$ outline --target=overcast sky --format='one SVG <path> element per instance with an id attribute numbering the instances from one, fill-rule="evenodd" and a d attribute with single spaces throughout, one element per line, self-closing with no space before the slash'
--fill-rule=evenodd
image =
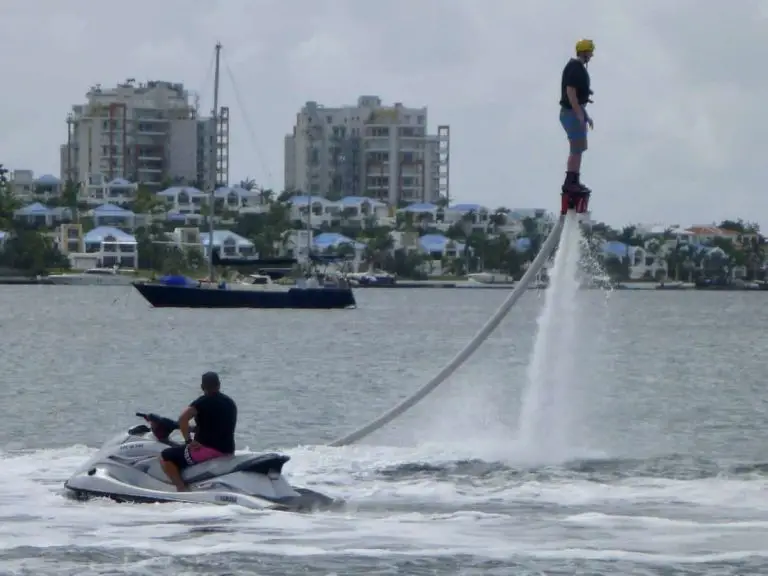
<path id="1" fill-rule="evenodd" d="M 200 92 L 203 109 L 210 110 L 212 94 L 211 58 L 216 40 L 223 42 L 222 104 L 230 106 L 232 120 L 231 181 L 250 176 L 266 187 L 283 187 L 283 136 L 291 130 L 298 109 L 309 99 L 330 106 L 354 103 L 359 94 L 373 94 L 412 106 L 428 105 L 430 130 L 441 124 L 451 125 L 451 194 L 454 199 L 493 206 L 557 208 L 567 149 L 557 118 L 560 74 L 578 36 L 593 37 L 598 50 L 590 66 L 595 96 L 590 112 L 596 122 L 583 168 L 583 180 L 593 188 L 593 216 L 615 225 L 630 222 L 694 224 L 738 216 L 768 224 L 768 71 L 768 0 L 701 1 L 697 0 L 383 0 L 134 0 L 127 2 L 84 0 L 10 0 L 0 3 L 0 46 L 5 84 L 0 112 L 0 164 L 59 175 L 58 146 L 66 140 L 65 117 L 72 104 L 82 102 L 91 84 L 113 85 L 128 78 L 177 80 Z"/>

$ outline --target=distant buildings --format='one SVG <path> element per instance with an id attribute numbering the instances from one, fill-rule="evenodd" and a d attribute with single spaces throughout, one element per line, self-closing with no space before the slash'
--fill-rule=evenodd
<path id="1" fill-rule="evenodd" d="M 307 102 L 297 115 L 293 133 L 285 137 L 285 189 L 333 199 L 349 196 L 365 196 L 385 202 L 393 207 L 401 203 L 434 202 L 441 196 L 449 198 L 449 159 L 450 132 L 448 126 L 439 126 L 436 134 L 428 134 L 427 108 L 409 108 L 400 103 L 385 107 L 378 96 L 360 96 L 355 106 L 325 107 L 315 102 Z"/>
<path id="2" fill-rule="evenodd" d="M 59 182 L 72 181 L 96 200 L 98 195 L 124 183 L 138 183 L 157 191 L 169 183 L 184 186 L 193 186 L 205 192 L 229 184 L 229 109 L 222 106 L 216 119 L 200 117 L 196 98 L 182 84 L 163 81 L 139 83 L 129 79 L 110 88 L 96 84 L 86 93 L 86 103 L 73 105 L 67 117 L 67 142 L 61 146 Z M 450 130 L 448 126 L 438 126 L 436 135 L 428 132 L 427 107 L 411 108 L 399 103 L 384 105 L 378 96 L 361 96 L 355 105 L 327 108 L 315 102 L 307 102 L 297 115 L 292 133 L 285 138 L 285 189 L 335 200 L 348 196 L 373 198 L 393 207 L 404 204 L 434 202 L 442 197 L 449 199 Z M 40 187 L 43 182 L 30 182 L 30 186 Z"/>
<path id="3" fill-rule="evenodd" d="M 229 115 L 227 107 L 220 108 L 217 132 L 213 118 L 200 118 L 196 103 L 181 83 L 154 81 L 139 85 L 130 79 L 112 88 L 104 88 L 98 83 L 87 92 L 87 103 L 74 105 L 67 118 L 68 132 L 67 143 L 61 146 L 61 181 L 71 180 L 84 186 L 102 186 L 117 179 L 139 182 L 157 190 L 163 181 L 194 183 L 206 189 L 228 181 Z"/>

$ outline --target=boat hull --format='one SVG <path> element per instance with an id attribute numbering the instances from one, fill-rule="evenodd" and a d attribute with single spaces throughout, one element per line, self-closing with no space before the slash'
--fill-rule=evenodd
<path id="1" fill-rule="evenodd" d="M 94 285 L 111 286 L 128 286 L 136 282 L 136 278 L 117 276 L 79 276 L 75 275 L 67 276 L 48 276 L 47 279 L 51 285 L 59 285 L 96 286 Z"/>
<path id="2" fill-rule="evenodd" d="M 285 290 L 250 290 L 207 288 L 165 285 L 148 282 L 137 282 L 133 284 L 138 291 L 153 307 L 188 308 L 242 308 L 265 309 L 341 309 L 355 307 L 356 303 L 352 290 L 343 288 L 289 288 Z"/>

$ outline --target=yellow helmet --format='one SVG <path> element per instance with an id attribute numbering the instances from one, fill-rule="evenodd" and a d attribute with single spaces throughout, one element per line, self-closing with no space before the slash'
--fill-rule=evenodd
<path id="1" fill-rule="evenodd" d="M 589 39 L 581 39 L 576 42 L 575 46 L 575 50 L 577 54 L 585 52 L 594 52 L 595 46 L 593 40 Z"/>

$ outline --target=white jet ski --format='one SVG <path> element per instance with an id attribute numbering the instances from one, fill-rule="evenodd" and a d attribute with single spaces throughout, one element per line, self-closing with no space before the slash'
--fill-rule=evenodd
<path id="1" fill-rule="evenodd" d="M 239 454 L 217 458 L 187 467 L 181 475 L 190 490 L 178 493 L 162 470 L 159 460 L 160 454 L 165 448 L 179 444 L 170 439 L 171 433 L 179 428 L 174 420 L 151 414 L 136 413 L 138 417 L 144 418 L 150 425 L 140 424 L 106 442 L 97 454 L 85 463 L 64 485 L 78 499 L 105 497 L 121 502 L 178 502 L 220 504 L 235 504 L 254 509 L 272 509 L 302 512 L 339 508 L 343 502 L 305 488 L 292 487 L 282 475 L 282 467 L 291 457 L 276 453 L 254 454 Z"/>

